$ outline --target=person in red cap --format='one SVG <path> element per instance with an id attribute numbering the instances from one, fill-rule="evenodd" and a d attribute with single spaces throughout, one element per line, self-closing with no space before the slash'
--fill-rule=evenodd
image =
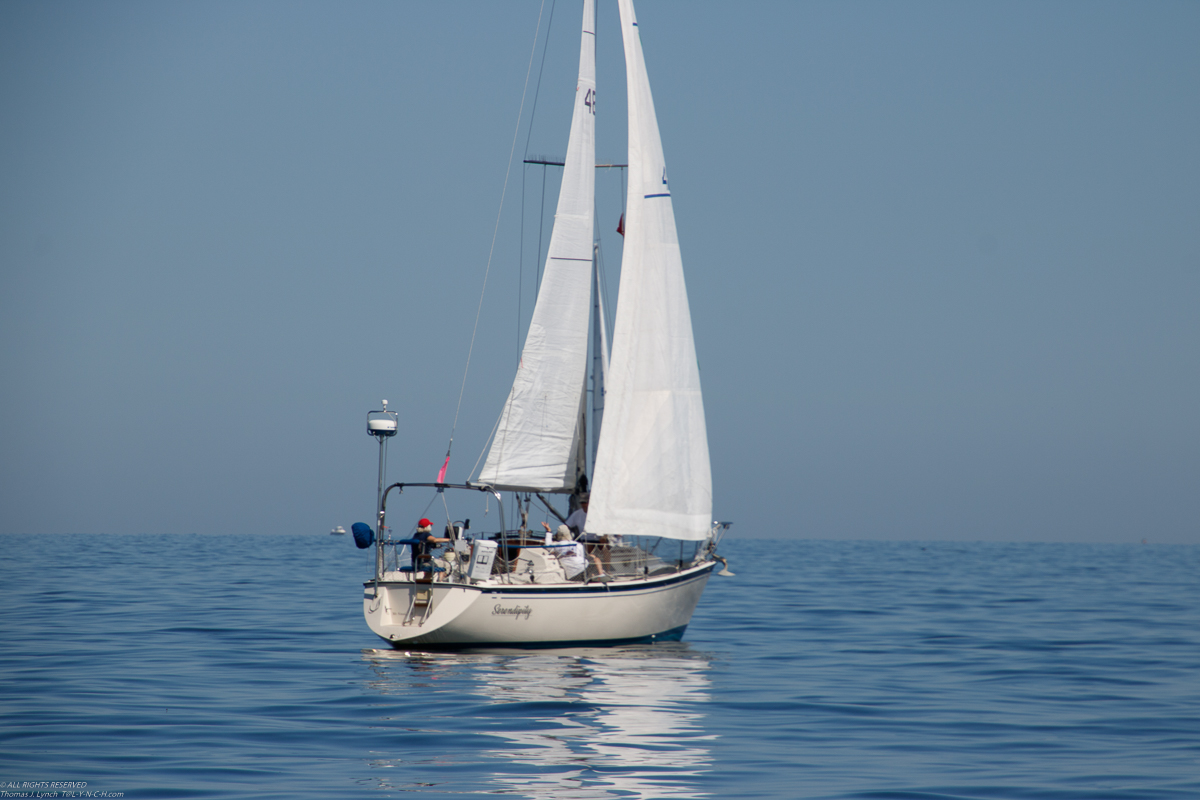
<path id="1" fill-rule="evenodd" d="M 435 547 L 448 543 L 451 539 L 432 536 L 432 522 L 426 518 L 421 518 L 417 524 L 417 530 L 413 537 L 418 543 L 411 545 L 411 555 L 414 572 L 419 569 L 432 571 L 432 552 Z"/>

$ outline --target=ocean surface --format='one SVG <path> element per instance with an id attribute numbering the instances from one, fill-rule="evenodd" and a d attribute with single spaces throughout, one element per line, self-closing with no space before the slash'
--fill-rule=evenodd
<path id="1" fill-rule="evenodd" d="M 304 798 L 509 796 L 527 798 L 1193 798 L 1200 797 L 1200 546 L 766 541 L 728 538 L 722 549 L 737 577 L 713 577 L 682 643 L 602 649 L 429 653 L 387 650 L 362 622 L 361 591 L 370 559 L 345 536 L 116 535 L 0 536 L 0 790 L 11 796 L 166 798 Z"/>

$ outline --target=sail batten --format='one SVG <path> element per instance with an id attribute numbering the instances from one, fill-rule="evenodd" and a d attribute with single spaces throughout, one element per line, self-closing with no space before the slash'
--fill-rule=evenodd
<path id="1" fill-rule="evenodd" d="M 578 417 L 585 398 L 593 223 L 595 156 L 595 49 L 593 0 L 585 0 L 581 35 L 579 77 L 561 189 L 542 280 L 518 370 L 478 481 L 500 489 L 557 492 L 572 491 L 577 479 L 580 448 L 585 438 Z"/>
<path id="2" fill-rule="evenodd" d="M 704 540 L 711 530 L 712 486 L 703 404 L 682 263 L 661 140 L 631 0 L 619 0 L 626 65 L 629 110 L 628 159 L 630 176 L 625 211 L 622 268 L 606 391 L 604 426 L 600 435 L 586 531 L 601 534 L 660 536 L 688 540 Z"/>

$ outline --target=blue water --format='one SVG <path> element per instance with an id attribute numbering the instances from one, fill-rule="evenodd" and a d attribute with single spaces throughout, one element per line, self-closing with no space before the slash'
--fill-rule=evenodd
<path id="1" fill-rule="evenodd" d="M 0 538 L 0 789 L 19 794 L 22 782 L 86 781 L 81 791 L 137 798 L 227 798 L 457 797 L 481 793 L 533 798 L 1200 798 L 1200 547 L 1178 546 L 727 541 L 734 578 L 713 578 L 682 643 L 603 649 L 424 654 L 386 651 L 363 624 L 360 601 L 367 557 L 347 537 L 81 536 Z"/>

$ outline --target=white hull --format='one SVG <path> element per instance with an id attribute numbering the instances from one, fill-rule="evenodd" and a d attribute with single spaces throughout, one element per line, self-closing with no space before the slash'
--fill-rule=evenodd
<path id="1" fill-rule="evenodd" d="M 489 581 L 473 585 L 457 583 L 415 583 L 409 580 L 369 582 L 364 585 L 364 615 L 371 630 L 394 646 L 425 645 L 439 646 L 528 645 L 555 646 L 680 639 L 690 619 L 715 564 L 708 563 L 671 575 L 606 583 L 564 583 L 513 585 Z M 428 592 L 429 602 L 423 607 L 421 594 Z"/>

